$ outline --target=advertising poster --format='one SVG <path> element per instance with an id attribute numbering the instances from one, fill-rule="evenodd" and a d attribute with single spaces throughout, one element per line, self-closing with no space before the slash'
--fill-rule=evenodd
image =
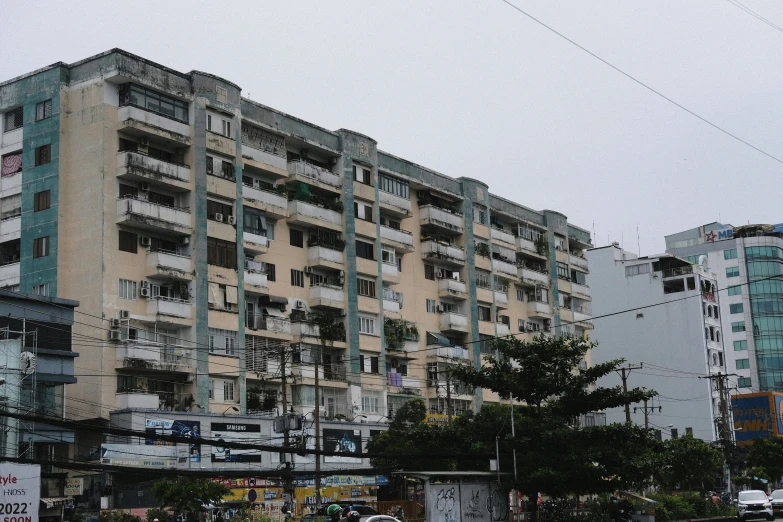
<path id="1" fill-rule="evenodd" d="M 260 424 L 232 423 L 211 423 L 211 438 L 220 441 L 251 444 L 256 443 L 260 443 Z M 262 456 L 261 450 L 228 448 L 214 445 L 211 452 L 211 462 L 261 462 Z"/>
<path id="2" fill-rule="evenodd" d="M 362 447 L 360 430 L 323 429 L 324 450 L 345 453 L 362 452 Z M 338 456 L 324 456 L 324 463 L 362 463 L 361 457 L 345 456 Z"/>
<path id="3" fill-rule="evenodd" d="M 147 434 L 154 435 L 174 435 L 187 438 L 196 437 L 201 437 L 200 422 L 196 421 L 161 419 L 146 419 L 146 423 L 145 430 Z M 190 462 L 201 462 L 201 447 L 200 443 L 192 443 L 189 448 Z M 146 439 L 146 445 L 176 445 L 172 442 L 151 439 Z"/>
<path id="4" fill-rule="evenodd" d="M 734 422 L 734 431 L 737 443 L 745 443 L 757 438 L 767 438 L 773 436 L 774 430 L 777 426 L 777 417 L 774 411 L 774 402 L 771 394 L 765 393 L 740 395 L 732 397 L 731 404 Z"/>
<path id="5" fill-rule="evenodd" d="M 0 508 L 3 521 L 39 521 L 40 490 L 40 465 L 32 465 L 9 463 L 0 463 Z"/>

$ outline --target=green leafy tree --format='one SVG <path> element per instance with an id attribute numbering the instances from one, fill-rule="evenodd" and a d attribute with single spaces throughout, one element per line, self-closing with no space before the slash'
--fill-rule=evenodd
<path id="1" fill-rule="evenodd" d="M 168 522 L 171 520 L 171 516 L 169 512 L 164 509 L 158 508 L 152 508 L 146 511 L 146 518 L 147 522 L 154 522 L 156 519 L 160 522 Z"/>
<path id="2" fill-rule="evenodd" d="M 667 489 L 676 489 L 691 490 L 712 489 L 717 485 L 722 473 L 722 461 L 720 452 L 703 440 L 695 438 L 691 435 L 687 435 L 683 438 L 667 440 L 664 444 L 664 450 L 660 455 L 660 464 L 657 468 L 656 477 L 658 484 Z"/>
<path id="3" fill-rule="evenodd" d="M 107 510 L 99 512 L 99 522 L 141 522 L 141 518 L 137 516 L 130 515 L 129 513 L 119 510 Z"/>
<path id="4" fill-rule="evenodd" d="M 764 478 L 777 485 L 783 476 L 783 439 L 774 437 L 770 438 L 758 438 L 754 439 L 747 456 L 749 466 L 760 470 Z"/>
<path id="5" fill-rule="evenodd" d="M 221 483 L 201 478 L 190 478 L 179 476 L 173 479 L 157 482 L 153 487 L 153 495 L 161 508 L 170 507 L 174 512 L 187 514 L 189 519 L 194 519 L 201 509 L 202 505 L 209 504 L 220 504 L 224 496 L 230 493 L 230 489 Z"/>

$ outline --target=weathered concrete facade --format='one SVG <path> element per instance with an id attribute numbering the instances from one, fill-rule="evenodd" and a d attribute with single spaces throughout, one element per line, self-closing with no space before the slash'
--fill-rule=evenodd
<path id="1" fill-rule="evenodd" d="M 0 177 L 0 198 L 22 194 L 19 232 L 0 230 L 0 246 L 17 239 L 21 245 L 17 270 L 11 255 L 0 268 L 0 285 L 80 300 L 76 333 L 90 345 L 82 351 L 85 377 L 74 388 L 81 416 L 104 417 L 117 407 L 242 412 L 280 407 L 280 353 L 286 356 L 289 401 L 301 412 L 313 410 L 314 360 L 319 350 L 317 332 L 297 318 L 314 311 L 330 311 L 345 328 L 328 342 L 319 373 L 325 417 L 382 420 L 411 397 L 423 396 L 434 410 L 446 412 L 444 370 L 456 363 L 480 365 L 486 339 L 499 335 L 529 335 L 548 328 L 582 335 L 591 328 L 586 263 L 581 252 L 591 245 L 589 232 L 570 224 L 560 212 L 536 211 L 491 194 L 486 182 L 449 177 L 379 150 L 374 139 L 349 130 L 330 131 L 241 97 L 239 86 L 203 72 L 181 73 L 117 49 L 70 65 L 60 63 L 0 84 L 0 156 L 23 152 L 22 170 Z M 452 405 L 456 413 L 497 397 L 452 383 Z M 18 129 L 5 128 L 6 116 L 22 106 L 24 124 Z M 37 147 L 51 144 L 51 160 L 36 167 Z M 50 190 L 50 207 L 36 212 L 37 193 Z M 51 99 L 51 115 L 36 121 L 37 105 Z M 49 237 L 46 252 L 33 251 L 36 238 Z"/>

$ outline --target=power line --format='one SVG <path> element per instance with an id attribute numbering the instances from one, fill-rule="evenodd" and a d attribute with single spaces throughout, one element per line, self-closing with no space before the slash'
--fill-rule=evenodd
<path id="1" fill-rule="evenodd" d="M 779 32 L 783 32 L 783 28 L 744 5 L 737 0 L 727 0 L 728 2 L 742 10 L 751 16 L 755 18 L 768 25 Z"/>
<path id="2" fill-rule="evenodd" d="M 783 164 L 783 160 L 767 152 L 703 117 L 652 87 L 614 65 L 570 38 L 515 5 L 509 0 L 500 0 L 530 19 L 573 45 L 644 88 L 717 130 L 760 153 L 777 162 Z"/>

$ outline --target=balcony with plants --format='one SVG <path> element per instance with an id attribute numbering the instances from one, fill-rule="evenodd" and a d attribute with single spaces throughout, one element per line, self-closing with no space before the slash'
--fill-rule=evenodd
<path id="1" fill-rule="evenodd" d="M 418 351 L 419 332 L 415 323 L 401 319 L 386 318 L 384 321 L 384 332 L 387 350 L 397 352 L 403 352 L 408 353 Z"/>

